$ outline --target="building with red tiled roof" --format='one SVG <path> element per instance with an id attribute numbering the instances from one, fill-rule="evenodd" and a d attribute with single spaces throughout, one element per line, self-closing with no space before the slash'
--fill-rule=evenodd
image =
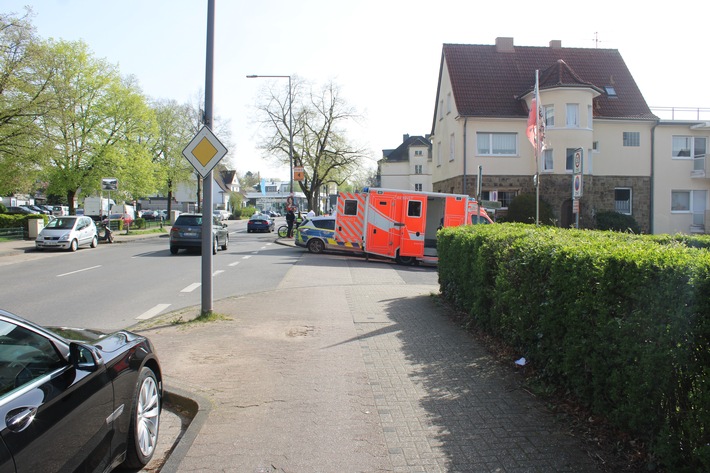
<path id="1" fill-rule="evenodd" d="M 651 230 L 651 178 L 652 132 L 659 119 L 652 112 L 618 51 L 609 49 L 563 48 L 560 41 L 551 41 L 549 47 L 515 46 L 512 38 L 498 38 L 494 45 L 443 44 L 432 130 L 432 178 L 434 191 L 476 195 L 480 168 L 480 199 L 487 200 L 494 196 L 503 208 L 498 213 L 504 215 L 510 200 L 521 194 L 536 194 L 534 175 L 539 174 L 540 198 L 552 207 L 556 225 L 567 226 L 594 227 L 594 213 L 605 210 L 614 210 L 633 216 L 645 232 Z M 539 85 L 539 94 L 545 121 L 544 150 L 537 156 L 525 133 L 537 75 Z M 574 151 L 581 152 L 583 168 L 581 176 L 582 195 L 579 199 L 579 221 L 573 211 Z"/>

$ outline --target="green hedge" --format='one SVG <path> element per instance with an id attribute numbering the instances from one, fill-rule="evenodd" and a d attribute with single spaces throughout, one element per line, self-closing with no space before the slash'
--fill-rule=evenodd
<path id="1" fill-rule="evenodd" d="M 29 230 L 28 224 L 28 220 L 33 219 L 43 219 L 46 226 L 48 220 L 48 216 L 40 214 L 29 214 L 25 215 L 13 214 L 0 214 L 0 228 L 14 228 L 23 227 L 26 236 Z"/>
<path id="2" fill-rule="evenodd" d="M 447 228 L 439 232 L 439 279 L 442 295 L 467 313 L 469 324 L 499 337 L 529 360 L 543 379 L 565 390 L 618 427 L 642 438 L 662 465 L 674 471 L 710 471 L 710 256 L 707 237 L 669 236 L 644 236 L 611 232 L 571 230 L 520 224 L 504 224 Z"/>

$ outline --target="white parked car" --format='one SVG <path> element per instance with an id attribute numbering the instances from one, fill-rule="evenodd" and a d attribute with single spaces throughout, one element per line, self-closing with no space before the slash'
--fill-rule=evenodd
<path id="1" fill-rule="evenodd" d="M 58 248 L 76 251 L 79 246 L 88 245 L 95 249 L 98 245 L 98 238 L 96 225 L 90 217 L 84 216 L 58 216 L 49 221 L 46 227 L 41 230 L 35 242 L 37 250 L 52 248 Z"/>
<path id="2" fill-rule="evenodd" d="M 228 220 L 230 215 L 228 211 L 224 210 L 214 210 L 213 213 L 214 217 L 218 218 L 221 221 Z"/>

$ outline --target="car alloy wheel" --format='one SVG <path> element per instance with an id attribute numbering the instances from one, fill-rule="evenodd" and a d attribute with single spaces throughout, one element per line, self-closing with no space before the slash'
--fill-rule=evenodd
<path id="1" fill-rule="evenodd" d="M 314 253 L 316 254 L 321 253 L 325 250 L 325 246 L 323 241 L 319 239 L 315 238 L 313 238 L 308 241 L 307 246 L 309 252 Z"/>
<path id="2" fill-rule="evenodd" d="M 141 468 L 149 462 L 155 451 L 159 433 L 160 401 L 156 376 L 150 368 L 143 367 L 139 377 L 131 414 L 131 424 L 128 436 L 127 455 L 124 465 L 128 468 Z"/>

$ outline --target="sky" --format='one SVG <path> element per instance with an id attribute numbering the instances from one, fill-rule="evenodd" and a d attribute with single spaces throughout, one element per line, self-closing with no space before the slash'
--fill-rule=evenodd
<path id="1" fill-rule="evenodd" d="M 515 46 L 548 46 L 551 40 L 560 40 L 563 47 L 618 49 L 650 107 L 710 107 L 707 84 L 710 68 L 706 43 L 710 1 L 689 0 L 677 8 L 666 2 L 663 8 L 635 0 L 619 1 L 572 2 L 568 0 L 484 2 L 460 0 L 215 0 L 215 28 L 213 100 L 215 117 L 230 121 L 231 144 L 225 163 L 240 173 L 260 172 L 262 177 L 288 180 L 289 168 L 263 156 L 259 149 L 256 106 L 266 86 L 288 88 L 288 79 L 246 79 L 247 75 L 289 75 L 320 85 L 333 81 L 348 104 L 356 109 L 363 119 L 347 128 L 350 141 L 371 151 L 366 166 L 374 168 L 384 149 L 394 149 L 402 143 L 403 135 L 424 135 L 431 132 L 443 43 L 494 44 L 497 37 L 513 37 Z M 96 56 L 117 65 L 122 75 L 135 75 L 145 95 L 153 99 L 174 99 L 181 103 L 192 102 L 205 91 L 207 0 L 1 0 L 0 11 L 22 13 L 26 4 L 35 12 L 32 21 L 40 37 L 85 42 Z"/>

